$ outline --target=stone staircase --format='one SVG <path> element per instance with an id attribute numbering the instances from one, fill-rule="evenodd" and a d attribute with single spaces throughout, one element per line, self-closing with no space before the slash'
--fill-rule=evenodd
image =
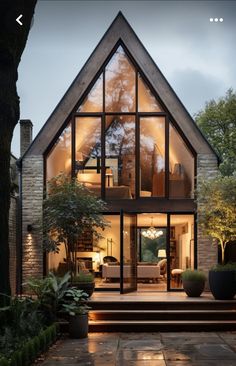
<path id="1" fill-rule="evenodd" d="M 187 301 L 125 301 L 91 301 L 90 305 L 91 307 L 89 318 L 89 328 L 90 332 L 143 332 L 176 331 L 219 331 L 236 330 L 236 301 L 218 301 L 214 300 L 204 301 L 195 300 Z"/>

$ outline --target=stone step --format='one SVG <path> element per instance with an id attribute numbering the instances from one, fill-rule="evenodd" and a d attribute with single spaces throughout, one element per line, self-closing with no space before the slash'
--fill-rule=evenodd
<path id="1" fill-rule="evenodd" d="M 89 313 L 89 318 L 94 321 L 101 320 L 123 320 L 185 320 L 236 320 L 236 314 L 235 310 L 147 310 L 91 310 Z"/>
<path id="2" fill-rule="evenodd" d="M 181 320 L 177 321 L 169 320 L 170 321 L 164 320 L 138 320 L 127 320 L 123 321 L 117 320 L 107 320 L 97 321 L 89 320 L 89 331 L 92 332 L 173 332 L 188 331 L 192 332 L 207 331 L 228 331 L 236 329 L 236 320 L 211 320 L 201 321 L 197 320 L 195 321 Z"/>
<path id="3" fill-rule="evenodd" d="M 236 310 L 236 300 L 215 300 L 209 301 L 191 300 L 191 302 L 187 299 L 183 301 L 136 301 L 128 301 L 124 300 L 120 301 L 105 301 L 89 300 L 89 306 L 94 310 L 186 310 Z"/>

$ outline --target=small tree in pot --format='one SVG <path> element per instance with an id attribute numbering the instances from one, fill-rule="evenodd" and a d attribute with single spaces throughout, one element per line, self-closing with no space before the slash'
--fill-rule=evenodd
<path id="1" fill-rule="evenodd" d="M 204 234 L 209 236 L 220 245 L 223 265 L 219 272 L 216 267 L 215 269 L 209 272 L 209 282 L 212 293 L 218 299 L 232 299 L 235 293 L 235 271 L 228 267 L 224 267 L 225 261 L 225 251 L 226 245 L 236 239 L 236 176 L 225 177 L 219 176 L 214 179 L 207 181 L 200 181 L 199 187 L 197 191 L 198 214 L 199 222 Z"/>
<path id="2" fill-rule="evenodd" d="M 73 277 L 78 274 L 77 257 L 77 244 L 86 232 L 90 232 L 95 242 L 102 237 L 97 231 L 100 227 L 103 231 L 108 224 L 102 214 L 106 209 L 106 203 L 98 198 L 83 185 L 75 179 L 70 180 L 66 175 L 59 175 L 49 182 L 48 194 L 43 203 L 43 221 L 44 243 L 44 248 L 49 252 L 54 252 L 58 253 L 62 244 L 65 246 L 66 258 L 68 269 Z"/>

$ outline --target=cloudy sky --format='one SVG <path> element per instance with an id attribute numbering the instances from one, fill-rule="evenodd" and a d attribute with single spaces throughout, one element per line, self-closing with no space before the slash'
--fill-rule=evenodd
<path id="1" fill-rule="evenodd" d="M 229 87 L 236 89 L 236 1 L 106 1 L 72 1 L 64 0 L 58 1 L 42 0 L 37 3 L 34 21 L 19 69 L 18 92 L 20 96 L 21 110 L 21 119 L 31 119 L 34 125 L 34 138 L 43 125 L 117 14 L 121 10 L 150 54 L 188 110 L 193 115 L 201 109 L 207 100 L 223 96 Z M 18 158 L 19 154 L 19 126 L 17 126 L 12 144 L 12 151 Z M 224 22 L 209 22 L 210 17 L 217 18 L 223 18 Z"/>

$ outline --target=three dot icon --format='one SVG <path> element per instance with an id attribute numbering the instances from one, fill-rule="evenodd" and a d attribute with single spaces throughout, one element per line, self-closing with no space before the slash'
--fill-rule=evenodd
<path id="1" fill-rule="evenodd" d="M 215 23 L 220 22 L 222 23 L 224 20 L 223 18 L 210 18 L 209 21 L 212 22 L 217 22 Z"/>

